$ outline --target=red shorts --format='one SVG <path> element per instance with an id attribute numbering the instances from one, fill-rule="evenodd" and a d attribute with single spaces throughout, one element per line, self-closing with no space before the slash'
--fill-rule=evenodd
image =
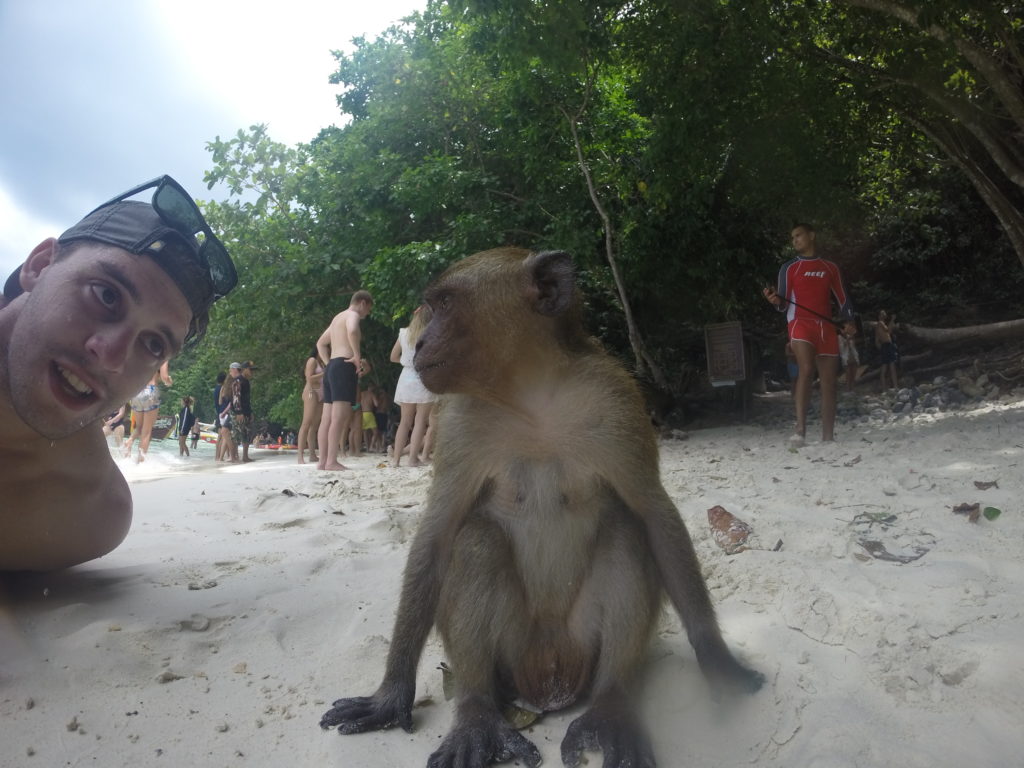
<path id="1" fill-rule="evenodd" d="M 838 339 L 836 328 L 832 323 L 810 318 L 797 318 L 789 322 L 788 328 L 790 340 L 807 342 L 813 345 L 818 355 L 825 356 L 839 356 Z"/>

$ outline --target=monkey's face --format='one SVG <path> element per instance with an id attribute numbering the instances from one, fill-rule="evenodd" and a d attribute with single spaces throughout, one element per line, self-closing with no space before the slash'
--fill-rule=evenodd
<path id="1" fill-rule="evenodd" d="M 472 334 L 471 325 L 467 320 L 467 297 L 450 287 L 440 284 L 428 291 L 426 298 L 432 312 L 431 320 L 422 332 L 416 344 L 415 367 L 424 385 L 436 394 L 459 392 L 460 371 L 472 370 L 474 353 L 469 338 Z"/>
<path id="2" fill-rule="evenodd" d="M 570 257 L 562 252 L 533 253 L 518 248 L 503 248 L 476 254 L 452 266 L 426 292 L 424 297 L 432 312 L 431 320 L 418 339 L 415 366 L 425 386 L 435 393 L 460 393 L 502 399 L 522 376 L 524 368 L 534 367 L 537 360 L 551 357 L 543 351 L 555 343 L 554 323 L 573 303 L 573 273 Z"/>

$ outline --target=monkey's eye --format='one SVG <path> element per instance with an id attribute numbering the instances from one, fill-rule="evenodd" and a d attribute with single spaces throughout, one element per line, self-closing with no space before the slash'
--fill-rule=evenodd
<path id="1" fill-rule="evenodd" d="M 441 294 L 437 301 L 438 308 L 441 310 L 448 310 L 451 306 L 451 298 L 450 294 Z"/>

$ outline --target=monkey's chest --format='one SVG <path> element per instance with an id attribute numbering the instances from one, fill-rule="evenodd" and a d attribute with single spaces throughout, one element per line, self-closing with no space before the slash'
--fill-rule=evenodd
<path id="1" fill-rule="evenodd" d="M 519 460 L 510 464 L 505 472 L 497 479 L 494 493 L 486 513 L 501 526 L 515 571 L 529 604 L 535 607 L 534 611 L 553 616 L 566 615 L 571 609 L 590 567 L 590 561 L 599 531 L 601 496 L 596 483 L 570 476 L 560 462 Z"/>

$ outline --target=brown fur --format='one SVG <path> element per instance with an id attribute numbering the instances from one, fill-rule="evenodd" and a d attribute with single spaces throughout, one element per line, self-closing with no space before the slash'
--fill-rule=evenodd
<path id="1" fill-rule="evenodd" d="M 502 700 L 517 695 L 539 709 L 561 709 L 589 692 L 592 707 L 571 725 L 562 745 L 563 762 L 574 767 L 589 744 L 616 744 L 604 766 L 654 766 L 651 748 L 626 696 L 634 673 L 644 657 L 665 592 L 681 615 L 704 673 L 729 688 L 756 690 L 764 678 L 736 662 L 722 640 L 689 535 L 659 480 L 657 446 L 637 387 L 627 373 L 583 333 L 570 259 L 564 254 L 502 249 L 475 255 L 452 267 L 425 294 L 434 316 L 417 344 L 416 367 L 428 388 L 448 396 L 441 410 L 434 479 L 427 510 L 412 544 L 384 683 L 371 698 L 339 700 L 321 722 L 347 733 L 399 724 L 410 730 L 416 666 L 430 626 L 438 626 L 458 684 L 456 725 L 428 764 L 433 768 L 460 764 L 466 754 L 481 764 L 517 758 L 532 766 L 540 762 L 536 748 L 500 718 Z"/>

